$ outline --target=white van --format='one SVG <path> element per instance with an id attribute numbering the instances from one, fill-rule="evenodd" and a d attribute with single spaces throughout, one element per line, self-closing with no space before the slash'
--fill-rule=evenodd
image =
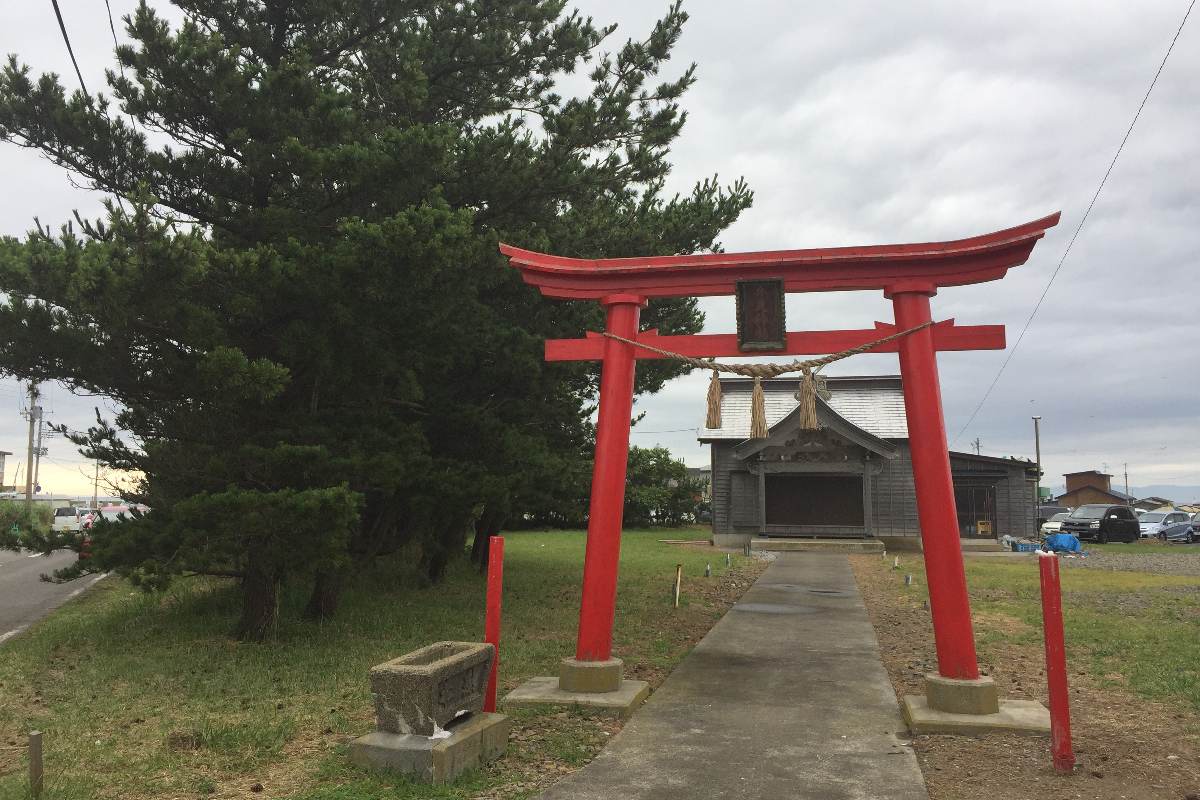
<path id="1" fill-rule="evenodd" d="M 85 516 L 88 512 L 88 509 L 72 507 L 63 507 L 54 510 L 54 514 L 52 524 L 54 530 L 65 531 L 73 531 L 77 532 L 81 530 L 81 524 Z"/>

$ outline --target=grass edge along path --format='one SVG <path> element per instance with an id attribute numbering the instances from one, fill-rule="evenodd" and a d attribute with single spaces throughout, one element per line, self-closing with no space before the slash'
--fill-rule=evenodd
<path id="1" fill-rule="evenodd" d="M 921 736 L 912 741 L 933 800 L 956 800 L 986 796 L 995 800 L 1079 796 L 1106 800 L 1160 798 L 1176 800 L 1200 793 L 1200 614 L 1200 577 L 1122 571 L 1062 570 L 1062 578 L 1073 736 L 1078 759 L 1075 771 L 1066 777 L 1053 772 L 1047 739 L 994 734 L 985 737 Z M 965 565 L 981 671 L 996 680 L 1002 698 L 1047 701 L 1037 561 L 1033 558 L 966 558 Z M 900 569 L 891 569 L 892 561 L 857 555 L 851 559 L 896 695 L 924 694 L 923 673 L 937 671 L 923 559 L 915 554 L 900 554 Z M 913 585 L 905 585 L 904 574 L 913 574 Z"/>
<path id="2" fill-rule="evenodd" d="M 278 631 L 263 644 L 238 643 L 230 637 L 238 615 L 238 595 L 231 581 L 212 579 L 183 580 L 164 593 L 144 595 L 116 577 L 101 582 L 0 648 L 0 798 L 27 797 L 24 738 L 31 728 L 45 732 L 46 798 L 239 797 L 454 797 L 529 794 L 563 769 L 583 764 L 613 733 L 611 722 L 547 709 L 515 715 L 519 741 L 506 769 L 491 769 L 457 786 L 437 790 L 344 767 L 345 741 L 374 729 L 367 674 L 369 667 L 439 639 L 482 640 L 486 579 L 461 562 L 454 565 L 443 583 L 429 587 L 399 558 L 385 561 L 347 592 L 336 619 L 319 624 L 299 620 L 307 586 L 283 586 Z M 765 566 L 734 554 L 727 574 L 724 552 L 710 547 L 676 547 L 656 541 L 679 534 L 630 530 L 624 533 L 613 651 L 627 662 L 626 674 L 658 685 Z M 507 532 L 500 677 L 501 694 L 535 675 L 557 674 L 558 660 L 574 652 L 585 536 L 582 532 Z M 672 609 L 669 590 L 676 564 L 684 564 L 682 608 Z M 702 577 L 711 563 L 713 578 Z"/>

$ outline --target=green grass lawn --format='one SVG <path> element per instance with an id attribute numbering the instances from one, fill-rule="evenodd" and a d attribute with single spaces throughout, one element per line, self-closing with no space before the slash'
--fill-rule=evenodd
<path id="1" fill-rule="evenodd" d="M 28 797 L 23 745 L 28 730 L 44 731 L 47 798 L 138 797 L 201 797 L 262 781 L 268 797 L 457 797 L 505 778 L 476 775 L 462 785 L 437 791 L 344 768 L 344 740 L 375 728 L 366 673 L 371 666 L 438 640 L 483 640 L 486 579 L 460 562 L 441 585 L 427 586 L 404 563 L 385 561 L 345 594 L 336 619 L 321 624 L 300 621 L 307 586 L 284 586 L 277 634 L 261 645 L 231 640 L 240 604 L 232 582 L 213 579 L 180 581 L 166 593 L 146 596 L 119 579 L 109 579 L 0 647 L 0 798 Z M 500 681 L 502 691 L 532 676 L 557 674 L 557 660 L 573 654 L 585 538 L 582 532 L 506 533 Z M 726 570 L 723 555 L 657 543 L 658 538 L 678 538 L 679 532 L 631 531 L 624 534 L 614 642 L 632 657 L 671 667 L 686 655 L 672 632 L 668 591 L 677 562 L 695 579 L 711 561 L 715 576 Z M 593 725 L 579 736 L 599 736 Z"/>
<path id="2" fill-rule="evenodd" d="M 1200 710 L 1200 578 L 1136 572 L 1065 569 L 1060 571 L 1063 596 L 1065 638 L 1072 670 L 1085 670 L 1103 683 L 1127 686 L 1139 695 Z M 967 582 L 973 612 L 1008 616 L 1026 623 L 1015 630 L 1002 626 L 977 625 L 976 636 L 981 660 L 993 659 L 1002 644 L 1043 646 L 1039 573 L 1036 561 L 974 558 L 965 560 Z M 904 586 L 899 575 L 896 590 L 905 594 L 915 607 L 928 597 L 925 585 Z M 1128 552 L 1129 545 L 1106 545 L 1102 549 Z M 1162 545 L 1132 545 L 1169 553 Z"/>

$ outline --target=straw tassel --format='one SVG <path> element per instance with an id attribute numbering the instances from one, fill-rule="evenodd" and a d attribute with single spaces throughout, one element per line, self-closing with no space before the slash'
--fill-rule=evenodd
<path id="1" fill-rule="evenodd" d="M 765 399 L 760 378 L 755 376 L 752 396 L 751 415 L 751 424 L 750 439 L 765 439 L 770 437 L 765 418 Z"/>
<path id="2" fill-rule="evenodd" d="M 810 370 L 806 368 L 803 372 L 799 394 L 799 405 L 800 409 L 799 428 L 803 430 L 817 430 L 819 426 L 816 413 L 816 402 L 817 390 L 814 378 Z"/>
<path id="3" fill-rule="evenodd" d="M 721 405 L 722 401 L 722 391 L 718 371 L 714 370 L 709 384 L 707 399 L 707 416 L 705 428 L 710 429 L 719 429 L 722 425 Z"/>

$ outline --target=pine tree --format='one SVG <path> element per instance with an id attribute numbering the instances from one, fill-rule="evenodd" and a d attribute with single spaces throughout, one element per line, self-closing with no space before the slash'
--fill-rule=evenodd
<path id="1" fill-rule="evenodd" d="M 686 121 L 678 101 L 694 80 L 694 66 L 652 87 L 687 19 L 675 4 L 645 39 L 602 51 L 614 28 L 598 28 L 554 0 L 439 2 L 180 0 L 186 21 L 176 30 L 144 3 L 125 23 L 134 45 L 118 47 L 107 96 L 68 95 L 54 74 L 34 80 L 14 56 L 0 76 L 0 138 L 40 151 L 83 183 L 111 197 L 107 221 L 83 221 L 0 241 L 0 373 L 111 397 L 122 411 L 71 437 L 88 457 L 143 476 L 129 497 L 155 509 L 143 518 L 97 530 L 86 569 L 118 569 L 150 588 L 181 574 L 231 575 L 240 579 L 245 602 L 238 635 L 261 639 L 274 620 L 276 586 L 286 575 L 311 576 L 314 588 L 307 615 L 328 616 L 354 572 L 407 545 L 435 581 L 472 534 L 497 531 L 506 518 L 578 496 L 588 477 L 589 414 L 597 388 L 597 365 L 543 363 L 542 342 L 598 329 L 604 322 L 595 304 L 549 301 L 527 286 L 498 253 L 497 242 L 583 257 L 654 255 L 719 249 L 718 236 L 752 201 L 745 185 L 704 181 L 688 196 L 662 197 L 668 151 Z M 697 333 L 703 321 L 693 299 L 656 301 L 642 317 L 665 333 Z M 662 361 L 639 368 L 637 391 L 651 393 L 682 370 Z M 559 97 L 554 81 L 580 67 L 590 68 L 591 92 L 583 97 Z"/>

